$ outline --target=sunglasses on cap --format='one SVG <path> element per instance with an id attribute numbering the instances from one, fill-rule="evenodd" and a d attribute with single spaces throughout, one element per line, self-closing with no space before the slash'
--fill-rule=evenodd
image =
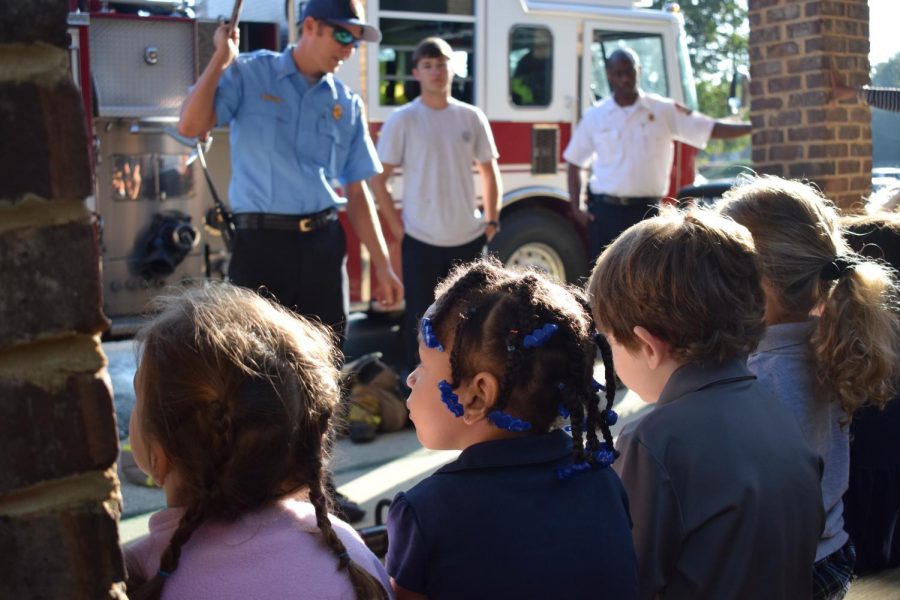
<path id="1" fill-rule="evenodd" d="M 334 24 L 328 23 L 328 24 L 332 29 L 332 36 L 333 40 L 342 46 L 348 46 L 353 45 L 354 48 L 358 48 L 360 43 L 361 39 L 356 37 L 348 30 Z"/>

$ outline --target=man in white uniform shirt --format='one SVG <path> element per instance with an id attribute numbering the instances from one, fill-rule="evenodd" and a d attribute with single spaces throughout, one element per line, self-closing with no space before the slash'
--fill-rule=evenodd
<path id="1" fill-rule="evenodd" d="M 604 248 L 628 227 L 655 213 L 668 188 L 674 153 L 673 141 L 677 140 L 702 149 L 710 138 L 729 138 L 749 134 L 751 125 L 726 123 L 692 111 L 664 97 L 643 92 L 638 86 L 640 67 L 638 56 L 630 48 L 619 48 L 609 56 L 606 63 L 606 73 L 612 95 L 587 111 L 578 125 L 563 155 L 568 164 L 568 184 L 573 217 L 588 229 L 590 259 L 592 263 Z M 590 162 L 592 170 L 588 191 L 588 211 L 581 209 L 582 171 Z"/>
<path id="2" fill-rule="evenodd" d="M 406 305 L 403 336 L 406 371 L 411 371 L 418 362 L 417 323 L 434 299 L 434 289 L 438 281 L 447 275 L 453 264 L 471 261 L 481 254 L 484 246 L 498 231 L 500 181 L 497 163 L 498 155 L 487 119 L 482 110 L 451 97 L 452 71 L 450 64 L 453 49 L 441 38 L 430 37 L 420 42 L 413 54 L 413 77 L 420 83 L 421 95 L 391 114 L 381 130 L 376 148 L 385 170 L 372 178 L 371 184 L 381 213 L 396 240 L 401 240 L 402 266 Z M 403 166 L 402 219 L 387 185 L 389 179 L 398 166 Z M 472 170 L 473 164 L 477 166 L 482 186 L 482 214 L 476 214 L 476 200 Z"/>

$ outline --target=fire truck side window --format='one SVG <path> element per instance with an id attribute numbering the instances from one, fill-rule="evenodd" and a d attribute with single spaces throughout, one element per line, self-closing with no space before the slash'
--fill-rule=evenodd
<path id="1" fill-rule="evenodd" d="M 474 15 L 474 0 L 431 0 L 424 2 L 421 0 L 381 0 L 379 7 L 381 11 L 396 11 L 417 12 L 440 13 L 456 15 Z"/>
<path id="2" fill-rule="evenodd" d="M 637 53 L 641 63 L 641 74 L 640 87 L 645 91 L 668 97 L 670 92 L 666 71 L 665 56 L 662 36 L 657 34 L 635 33 L 616 31 L 594 31 L 591 47 L 592 67 L 591 89 L 596 101 L 609 95 L 609 89 L 605 71 L 605 59 L 619 47 L 629 47 Z"/>
<path id="3" fill-rule="evenodd" d="M 529 26 L 514 26 L 510 32 L 509 41 L 509 96 L 513 105 L 526 107 L 533 106 L 548 106 L 552 99 L 552 74 L 553 42 L 552 34 L 548 28 Z"/>
<path id="4" fill-rule="evenodd" d="M 379 26 L 383 36 L 379 52 L 379 101 L 382 106 L 402 105 L 416 98 L 420 94 L 419 86 L 412 76 L 412 53 L 421 40 L 429 36 L 441 37 L 450 44 L 454 52 L 451 64 L 454 74 L 451 93 L 455 99 L 474 104 L 473 76 L 474 70 L 474 18 L 454 21 L 438 21 L 406 18 L 399 12 L 400 17 L 380 18 Z M 448 0 L 451 5 L 459 4 Z"/>

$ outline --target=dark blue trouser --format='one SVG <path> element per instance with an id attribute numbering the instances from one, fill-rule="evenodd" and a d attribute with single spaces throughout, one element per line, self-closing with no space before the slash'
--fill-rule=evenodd
<path id="1" fill-rule="evenodd" d="M 336 220 L 312 232 L 287 231 L 268 229 L 240 229 L 236 231 L 234 247 L 229 267 L 229 279 L 234 284 L 254 290 L 265 288 L 279 303 L 301 315 L 318 320 L 331 328 L 343 343 L 349 306 L 349 286 L 346 269 L 346 239 L 341 224 Z"/>
<path id="2" fill-rule="evenodd" d="M 403 322 L 402 335 L 406 373 L 411 372 L 418 362 L 418 323 L 424 313 L 434 300 L 434 290 L 438 282 L 446 276 L 455 264 L 471 261 L 481 256 L 486 242 L 485 236 L 480 236 L 471 242 L 459 246 L 445 247 L 431 245 L 405 235 L 402 241 L 402 266 L 406 305 Z"/>
<path id="3" fill-rule="evenodd" d="M 642 220 L 657 215 L 657 209 L 656 203 L 641 204 L 626 206 L 611 204 L 600 200 L 598 196 L 590 192 L 588 202 L 589 213 L 595 218 L 588 225 L 589 263 L 592 269 L 595 262 L 605 247 L 613 241 L 626 229 Z"/>

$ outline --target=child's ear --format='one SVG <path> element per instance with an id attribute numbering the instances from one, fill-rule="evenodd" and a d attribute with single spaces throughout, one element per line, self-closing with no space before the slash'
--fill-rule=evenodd
<path id="1" fill-rule="evenodd" d="M 476 374 L 459 392 L 460 401 L 464 408 L 463 420 L 467 424 L 472 424 L 485 418 L 493 409 L 498 398 L 500 386 L 499 380 L 490 372 L 483 371 Z"/>
<path id="2" fill-rule="evenodd" d="M 159 487 L 163 487 L 166 479 L 169 474 L 171 467 L 171 463 L 161 445 L 151 439 L 147 441 L 150 465 L 150 475 L 154 481 Z"/>
<path id="3" fill-rule="evenodd" d="M 649 331 L 645 328 L 641 326 L 635 326 L 632 331 L 640 341 L 640 353 L 651 370 L 659 367 L 669 356 L 669 344 Z"/>

